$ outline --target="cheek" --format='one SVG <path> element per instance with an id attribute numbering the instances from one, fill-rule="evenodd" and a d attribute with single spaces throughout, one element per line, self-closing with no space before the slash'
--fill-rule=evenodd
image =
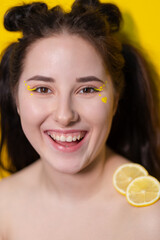
<path id="1" fill-rule="evenodd" d="M 111 97 L 106 97 L 106 95 L 96 97 L 93 101 L 93 99 L 88 100 L 87 105 L 86 103 L 82 105 L 81 104 L 81 109 L 83 109 L 82 115 L 88 119 L 89 119 L 92 124 L 96 125 L 100 125 L 104 126 L 104 124 L 105 124 L 112 121 L 113 115 L 113 98 Z M 107 98 L 107 101 L 105 102 L 101 101 L 105 98 Z"/>
<path id="2" fill-rule="evenodd" d="M 45 117 L 46 112 L 43 110 L 46 109 L 43 105 L 44 104 L 39 104 L 36 100 L 35 102 L 34 96 L 33 96 L 29 94 L 26 96 L 18 98 L 20 99 L 19 109 L 19 113 L 21 121 L 22 127 L 24 128 L 28 127 L 32 128 L 32 125 L 34 128 L 37 124 L 38 127 L 43 121 Z"/>

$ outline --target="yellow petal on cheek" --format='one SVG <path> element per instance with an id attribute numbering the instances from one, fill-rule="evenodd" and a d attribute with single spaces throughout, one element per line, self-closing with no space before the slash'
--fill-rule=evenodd
<path id="1" fill-rule="evenodd" d="M 102 99 L 101 97 L 102 102 L 106 103 L 107 101 L 107 97 L 103 97 Z"/>

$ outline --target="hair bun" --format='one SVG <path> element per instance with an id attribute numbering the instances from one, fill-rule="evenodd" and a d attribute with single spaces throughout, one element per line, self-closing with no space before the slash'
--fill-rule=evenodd
<path id="1" fill-rule="evenodd" d="M 100 9 L 101 15 L 102 13 L 105 17 L 106 16 L 108 23 L 109 21 L 110 27 L 110 32 L 115 32 L 119 30 L 122 19 L 122 17 L 121 13 L 119 9 L 116 5 L 109 3 L 101 3 L 100 5 Z"/>
<path id="2" fill-rule="evenodd" d="M 98 0 L 76 0 L 73 4 L 72 6 L 72 10 L 77 10 L 77 14 L 79 14 L 81 9 L 81 12 L 89 11 L 90 7 L 95 8 L 95 13 L 99 13 L 107 20 L 109 27 L 110 34 L 111 33 L 116 32 L 119 30 L 122 19 L 122 17 L 121 13 L 119 9 L 115 4 L 109 3 L 102 3 Z"/>
<path id="3" fill-rule="evenodd" d="M 99 0 L 76 0 L 73 5 L 75 4 L 75 5 L 79 4 L 82 5 L 95 6 L 99 6 L 100 3 Z"/>
<path id="4" fill-rule="evenodd" d="M 46 4 L 45 3 L 37 2 L 35 3 L 29 4 L 25 4 L 21 6 L 14 7 L 8 10 L 5 15 L 4 18 L 4 24 L 5 28 L 9 31 L 23 31 L 26 25 L 26 23 L 29 18 L 34 16 L 37 15 L 45 14 L 46 11 L 47 13 L 48 8 Z"/>

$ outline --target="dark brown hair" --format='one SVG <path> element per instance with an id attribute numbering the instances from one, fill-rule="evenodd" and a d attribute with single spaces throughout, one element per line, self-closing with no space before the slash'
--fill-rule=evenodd
<path id="1" fill-rule="evenodd" d="M 116 36 L 119 30 L 122 17 L 118 7 L 110 3 L 101 3 L 97 0 L 76 0 L 73 4 L 70 12 L 65 12 L 60 6 L 56 6 L 49 10 L 45 3 L 37 2 L 14 7 L 8 10 L 4 19 L 4 26 L 9 31 L 21 31 L 23 34 L 22 38 L 10 45 L 3 53 L 0 65 L 0 100 L 1 122 L 1 139 L 0 148 L 1 153 L 4 146 L 6 144 L 10 162 L 7 167 L 3 165 L 2 157 L 0 160 L 0 165 L 12 173 L 22 169 L 36 160 L 39 156 L 28 141 L 23 132 L 14 99 L 14 95 L 18 81 L 23 70 L 25 57 L 31 45 L 40 39 L 56 35 L 65 32 L 76 35 L 83 38 L 91 43 L 95 47 L 102 57 L 112 77 L 114 86 L 117 93 L 121 96 L 116 114 L 113 121 L 112 128 L 107 143 L 113 150 L 134 162 L 142 164 L 154 176 L 159 177 L 160 173 L 160 157 L 158 137 L 159 135 L 159 124 L 156 106 L 156 99 L 152 90 L 153 82 L 145 62 L 138 52 L 131 45 L 121 43 Z"/>

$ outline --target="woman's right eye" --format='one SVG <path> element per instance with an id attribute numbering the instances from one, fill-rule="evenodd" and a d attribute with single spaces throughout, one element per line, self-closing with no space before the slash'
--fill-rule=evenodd
<path id="1" fill-rule="evenodd" d="M 39 93 L 46 94 L 53 92 L 48 88 L 46 87 L 39 87 L 34 90 L 34 91 Z"/>

